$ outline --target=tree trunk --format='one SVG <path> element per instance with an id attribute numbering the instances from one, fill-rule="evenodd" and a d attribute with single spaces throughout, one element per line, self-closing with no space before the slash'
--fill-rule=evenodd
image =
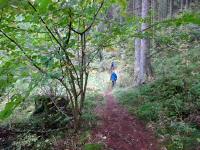
<path id="1" fill-rule="evenodd" d="M 105 30 L 105 26 L 103 22 L 100 22 L 97 26 L 96 28 L 97 32 L 104 32 Z M 102 49 L 97 50 L 100 52 L 98 52 L 99 60 L 102 61 L 104 59 Z M 103 16 L 102 17 L 103 19 Z"/>
<path id="2" fill-rule="evenodd" d="M 180 0 L 181 10 L 182 11 L 183 11 L 184 3 L 184 1 L 182 0 Z"/>
<path id="3" fill-rule="evenodd" d="M 141 77 L 142 83 L 146 82 L 147 79 L 153 76 L 153 74 L 151 66 L 150 57 L 149 58 L 150 54 L 150 40 L 147 38 L 143 38 L 141 41 L 141 46 L 140 59 L 141 75 L 140 73 Z M 147 20 L 148 16 L 150 9 L 150 0 L 142 0 L 142 18 Z M 145 30 L 145 29 L 149 27 L 149 25 L 147 21 L 143 22 L 142 25 L 141 30 Z M 144 33 L 146 31 L 142 32 Z"/>
<path id="4" fill-rule="evenodd" d="M 159 20 L 158 13 L 158 0 L 153 0 L 151 1 L 152 13 L 153 11 L 152 15 L 151 24 L 155 24 L 157 20 L 158 21 Z M 156 29 L 154 25 L 152 28 L 152 46 L 151 44 L 153 51 L 156 47 L 155 36 Z"/>
<path id="5" fill-rule="evenodd" d="M 136 9 L 135 11 L 136 7 L 135 4 L 135 0 L 131 0 L 133 1 L 133 15 L 135 15 Z"/>
<path id="6" fill-rule="evenodd" d="M 141 73 L 140 60 L 141 54 L 140 56 L 141 50 L 141 39 L 137 38 L 135 40 L 135 58 L 134 73 L 134 85 L 136 86 L 141 84 L 142 82 L 141 77 Z"/>
<path id="7" fill-rule="evenodd" d="M 157 19 L 158 21 L 159 16 L 158 18 L 158 0 L 152 0 L 152 4 L 153 14 L 153 18 L 152 19 L 154 23 Z"/>
<path id="8" fill-rule="evenodd" d="M 174 4 L 174 0 L 170 0 L 169 3 L 170 3 L 169 7 L 170 11 L 169 9 L 170 17 L 174 16 L 173 15 L 173 10 Z"/>
<path id="9" fill-rule="evenodd" d="M 128 3 L 127 11 L 128 15 L 133 15 L 134 13 L 134 0 L 129 0 Z"/>
<path id="10" fill-rule="evenodd" d="M 188 9 L 189 7 L 189 0 L 186 0 L 185 3 L 185 9 Z"/>
<path id="11" fill-rule="evenodd" d="M 140 63 L 140 59 L 141 43 L 141 39 L 139 38 L 135 38 L 134 44 L 135 46 L 134 45 L 135 49 L 135 56 L 134 71 L 134 86 L 140 85 L 141 84 L 141 80 L 140 76 L 141 78 L 140 71 L 141 73 Z M 142 1 L 140 0 L 135 0 L 135 15 L 138 17 L 142 16 L 141 15 L 141 11 Z M 138 31 L 140 31 L 140 27 L 141 29 L 139 22 L 137 25 Z"/>

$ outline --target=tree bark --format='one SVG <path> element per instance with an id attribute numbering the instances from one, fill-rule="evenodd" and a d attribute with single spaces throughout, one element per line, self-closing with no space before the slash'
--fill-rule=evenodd
<path id="1" fill-rule="evenodd" d="M 140 59 L 141 77 L 142 83 L 144 83 L 150 78 L 153 76 L 153 72 L 151 67 L 150 54 L 150 39 L 149 39 L 146 37 L 141 40 L 141 46 Z M 148 16 L 150 9 L 150 0 L 142 0 L 142 18 L 147 20 Z M 142 23 L 141 31 L 142 30 L 144 30 L 149 27 L 148 21 L 146 21 Z"/>
<path id="2" fill-rule="evenodd" d="M 183 11 L 184 5 L 184 1 L 182 0 L 180 0 L 181 11 Z"/>
<path id="3" fill-rule="evenodd" d="M 152 0 L 152 6 L 153 14 L 153 18 L 152 19 L 154 23 L 157 19 L 158 21 L 159 16 L 158 18 L 158 0 Z"/>
<path id="4" fill-rule="evenodd" d="M 133 15 L 134 13 L 134 0 L 129 0 L 128 3 L 127 12 L 129 15 Z"/>
<path id="5" fill-rule="evenodd" d="M 188 9 L 189 7 L 189 0 L 186 0 L 185 3 L 185 9 Z"/>
<path id="6" fill-rule="evenodd" d="M 170 11 L 169 9 L 170 17 L 174 16 L 173 15 L 173 10 L 174 4 L 174 0 L 170 0 L 169 3 L 170 3 L 169 7 Z"/>
<path id="7" fill-rule="evenodd" d="M 134 45 L 135 49 L 135 55 L 134 70 L 134 86 L 140 85 L 141 83 L 142 82 L 140 76 L 141 78 L 140 72 L 141 74 L 140 61 L 141 45 L 141 39 L 139 38 L 135 38 L 134 44 L 135 46 Z M 135 0 L 135 14 L 138 18 L 141 17 L 141 13 L 142 1 L 140 0 Z M 141 27 L 139 23 L 137 25 L 138 31 L 139 31 Z"/>

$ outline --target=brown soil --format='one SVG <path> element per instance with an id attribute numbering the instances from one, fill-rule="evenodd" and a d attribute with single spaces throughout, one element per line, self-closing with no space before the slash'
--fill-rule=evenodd
<path id="1" fill-rule="evenodd" d="M 108 150 L 156 150 L 160 149 L 157 141 L 153 134 L 150 130 L 146 129 L 144 124 L 139 120 L 135 117 L 129 114 L 127 110 L 120 106 L 110 92 L 107 92 L 105 95 L 106 102 L 105 106 L 100 106 L 100 107 L 96 109 L 96 111 L 101 120 L 97 127 L 93 130 L 92 137 L 92 142 L 95 143 L 101 143 L 105 145 L 105 149 Z"/>

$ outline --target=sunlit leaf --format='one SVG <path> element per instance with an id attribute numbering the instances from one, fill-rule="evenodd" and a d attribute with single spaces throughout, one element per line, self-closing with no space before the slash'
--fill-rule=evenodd
<path id="1" fill-rule="evenodd" d="M 11 99 L 12 100 L 8 102 L 5 107 L 3 111 L 0 112 L 0 120 L 2 120 L 9 117 L 17 106 L 22 102 L 20 101 L 24 101 L 23 100 L 22 96 L 17 94 L 18 95 L 14 95 Z"/>
<path id="2" fill-rule="evenodd" d="M 39 6 L 39 10 L 42 14 L 43 13 L 47 12 L 49 4 L 51 3 L 51 0 L 38 0 L 39 5 L 38 3 Z"/>

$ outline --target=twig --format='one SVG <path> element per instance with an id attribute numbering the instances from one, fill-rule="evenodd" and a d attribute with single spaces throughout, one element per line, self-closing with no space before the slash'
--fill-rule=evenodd
<path id="1" fill-rule="evenodd" d="M 69 30 L 70 29 L 74 32 L 80 35 L 82 35 L 86 33 L 86 32 L 90 30 L 94 23 L 96 19 L 98 14 L 99 14 L 100 11 L 103 6 L 104 2 L 104 0 L 103 0 L 100 5 L 100 7 L 99 7 L 94 15 L 92 22 L 85 30 L 81 32 L 82 31 L 78 31 L 76 30 L 71 26 L 69 26 Z"/>

